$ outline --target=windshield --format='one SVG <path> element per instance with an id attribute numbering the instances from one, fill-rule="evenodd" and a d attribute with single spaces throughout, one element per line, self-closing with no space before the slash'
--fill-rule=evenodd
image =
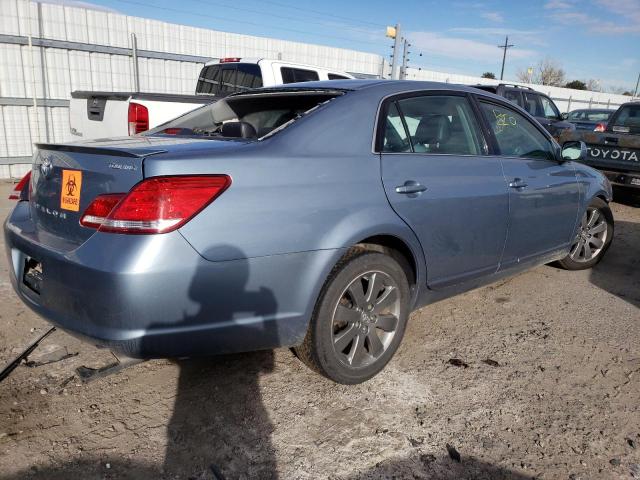
<path id="1" fill-rule="evenodd" d="M 250 138 L 259 139 L 283 128 L 323 104 L 344 93 L 344 91 L 332 90 L 288 90 L 234 95 L 197 109 L 149 131 L 144 135 L 164 134 L 214 137 L 219 138 Z"/>

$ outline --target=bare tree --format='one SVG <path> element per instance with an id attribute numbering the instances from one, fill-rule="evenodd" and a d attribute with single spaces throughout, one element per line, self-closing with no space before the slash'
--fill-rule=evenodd
<path id="1" fill-rule="evenodd" d="M 590 91 L 599 91 L 601 90 L 601 86 L 599 81 L 594 79 L 588 79 L 586 82 L 586 89 Z"/>
<path id="2" fill-rule="evenodd" d="M 519 81 L 526 83 L 530 83 L 553 86 L 562 86 L 565 82 L 565 72 L 556 62 L 548 58 L 543 59 L 532 70 L 532 72 L 525 70 L 519 70 L 516 75 Z"/>

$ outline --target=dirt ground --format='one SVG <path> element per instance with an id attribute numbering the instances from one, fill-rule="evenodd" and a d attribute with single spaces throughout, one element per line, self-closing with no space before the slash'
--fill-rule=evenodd
<path id="1" fill-rule="evenodd" d="M 242 478 L 319 479 L 501 479 L 595 479 L 640 478 L 640 208 L 618 203 L 613 205 L 617 228 L 614 243 L 603 262 L 592 271 L 566 272 L 547 265 L 494 285 L 432 305 L 413 314 L 400 350 L 385 370 L 372 380 L 360 386 L 339 386 L 306 369 L 288 349 L 194 360 L 144 362 L 90 383 L 82 383 L 74 370 L 79 366 L 99 367 L 110 363 L 112 355 L 57 330 L 29 359 L 36 362 L 62 348 L 74 356 L 42 366 L 21 365 L 0 386 L 0 479 L 229 479 Z M 6 258 L 2 255 L 0 281 L 0 361 L 2 365 L 49 326 L 18 301 L 8 281 Z M 12 204 L 7 199 L 8 185 L 0 185 L 0 216 L 6 217 Z"/>

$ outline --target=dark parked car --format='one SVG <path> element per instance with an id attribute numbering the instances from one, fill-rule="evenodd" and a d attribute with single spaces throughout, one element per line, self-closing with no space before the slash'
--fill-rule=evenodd
<path id="1" fill-rule="evenodd" d="M 493 86 L 479 85 L 474 87 L 496 94 L 503 97 L 521 107 L 536 119 L 556 140 L 562 132 L 566 130 L 574 130 L 576 127 L 571 123 L 564 120 L 559 110 L 551 98 L 528 87 L 524 87 L 516 85 L 502 84 Z"/>
<path id="2" fill-rule="evenodd" d="M 30 176 L 4 228 L 12 285 L 25 304 L 54 324 L 98 343 L 140 357 L 188 356 L 289 346 L 313 369 L 340 383 L 359 383 L 373 376 L 390 360 L 400 344 L 411 311 L 432 302 L 554 260 L 567 269 L 588 269 L 601 259 L 613 237 L 610 184 L 602 174 L 575 161 L 584 157 L 585 146 L 576 141 L 561 148 L 529 114 L 502 98 L 473 88 L 426 82 L 345 80 L 300 84 L 233 95 L 139 136 L 63 145 L 39 145 Z"/>
<path id="3" fill-rule="evenodd" d="M 567 121 L 575 125 L 576 130 L 597 131 L 601 132 L 605 130 L 609 119 L 616 110 L 600 109 L 578 109 L 562 115 Z"/>
<path id="4" fill-rule="evenodd" d="M 587 146 L 587 155 L 583 162 L 602 171 L 615 186 L 630 187 L 637 192 L 640 192 L 640 102 L 630 102 L 622 105 L 611 116 L 604 131 L 598 132 L 577 131 L 564 133 L 560 138 L 564 141 L 583 141 Z"/>

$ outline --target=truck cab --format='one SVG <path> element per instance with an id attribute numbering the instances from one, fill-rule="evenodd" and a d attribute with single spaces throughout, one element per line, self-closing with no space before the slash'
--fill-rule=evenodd
<path id="1" fill-rule="evenodd" d="M 215 95 L 224 96 L 234 93 L 242 92 L 254 88 L 265 87 L 291 83 L 324 80 L 353 79 L 353 76 L 345 72 L 315 66 L 261 58 L 247 58 L 231 57 L 208 62 L 203 68 L 199 76 L 196 88 L 196 95 Z"/>

